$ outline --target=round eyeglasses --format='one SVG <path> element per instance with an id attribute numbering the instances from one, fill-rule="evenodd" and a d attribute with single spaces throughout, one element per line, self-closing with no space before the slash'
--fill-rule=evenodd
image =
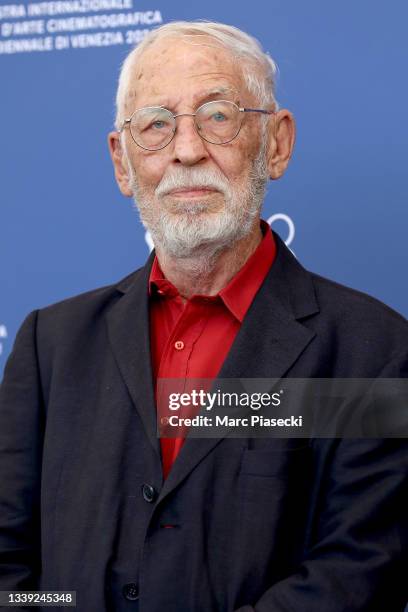
<path id="1" fill-rule="evenodd" d="M 270 110 L 243 108 L 231 101 L 223 100 L 218 100 L 205 103 L 198 108 L 195 113 L 186 113 L 175 115 L 167 109 L 162 107 L 147 107 L 135 110 L 129 118 L 124 120 L 119 132 L 120 134 L 128 124 L 132 138 L 137 145 L 145 150 L 156 151 L 165 148 L 172 140 L 176 132 L 176 118 L 184 116 L 193 116 L 195 128 L 199 136 L 204 140 L 212 144 L 222 145 L 230 142 L 237 137 L 241 129 L 244 113 L 255 112 L 269 115 L 275 112 Z"/>

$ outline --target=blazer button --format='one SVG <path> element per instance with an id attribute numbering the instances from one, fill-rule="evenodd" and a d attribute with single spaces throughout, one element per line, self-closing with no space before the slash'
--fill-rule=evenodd
<path id="1" fill-rule="evenodd" d="M 153 486 L 150 485 L 146 483 L 142 485 L 142 491 L 143 497 L 146 502 L 150 503 L 154 502 L 157 496 L 157 493 Z"/>
<path id="2" fill-rule="evenodd" d="M 122 590 L 122 591 L 125 598 L 126 599 L 130 601 L 134 601 L 138 599 L 139 598 L 139 594 L 138 587 L 136 583 L 130 583 L 125 585 L 124 586 Z"/>

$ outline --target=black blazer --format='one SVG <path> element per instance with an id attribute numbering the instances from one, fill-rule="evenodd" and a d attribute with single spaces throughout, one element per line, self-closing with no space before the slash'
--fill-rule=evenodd
<path id="1" fill-rule="evenodd" d="M 21 328 L 5 370 L 0 396 L 0 589 L 77 590 L 77 610 L 81 612 L 358 612 L 402 612 L 407 599 L 407 446 L 405 440 L 278 439 L 187 439 L 167 480 L 163 484 L 150 361 L 147 285 L 153 254 L 145 265 L 115 286 L 101 288 L 29 314 Z M 252 304 L 220 373 L 220 377 L 407 377 L 408 324 L 401 316 L 372 298 L 305 271 L 277 236 L 278 257 Z"/>

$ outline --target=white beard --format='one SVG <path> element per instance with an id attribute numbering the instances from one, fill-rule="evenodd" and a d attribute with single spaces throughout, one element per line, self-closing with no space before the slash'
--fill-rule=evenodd
<path id="1" fill-rule="evenodd" d="M 245 181 L 232 185 L 220 171 L 181 167 L 174 169 L 162 178 L 153 195 L 139 183 L 135 172 L 129 162 L 130 184 L 133 191 L 135 203 L 139 211 L 141 222 L 150 233 L 156 248 L 165 255 L 178 259 L 197 258 L 210 260 L 218 253 L 249 234 L 257 217 L 259 216 L 265 194 L 268 175 L 266 166 L 265 145 L 254 161 L 249 176 Z M 172 189 L 194 187 L 217 189 L 224 197 L 224 206 L 222 210 L 214 210 L 214 205 L 207 201 L 180 201 L 167 195 L 164 202 L 163 196 Z"/>

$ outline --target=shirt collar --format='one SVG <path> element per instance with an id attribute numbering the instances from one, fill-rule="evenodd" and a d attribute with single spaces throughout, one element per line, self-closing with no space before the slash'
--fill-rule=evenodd
<path id="1" fill-rule="evenodd" d="M 266 276 L 274 260 L 276 253 L 276 246 L 271 229 L 267 222 L 261 219 L 261 228 L 263 237 L 257 248 L 244 265 L 222 290 L 214 298 L 220 298 L 235 318 L 242 322 L 255 296 Z M 157 257 L 155 257 L 151 270 L 149 280 L 149 296 L 157 294 L 163 297 L 174 297 L 180 294 L 174 285 L 166 279 L 160 267 Z"/>
<path id="2" fill-rule="evenodd" d="M 175 286 L 169 281 L 165 277 L 161 269 L 157 256 L 155 256 L 152 266 L 149 278 L 149 282 L 148 286 L 149 296 L 158 295 L 165 297 L 174 297 L 180 294 L 179 293 Z"/>

